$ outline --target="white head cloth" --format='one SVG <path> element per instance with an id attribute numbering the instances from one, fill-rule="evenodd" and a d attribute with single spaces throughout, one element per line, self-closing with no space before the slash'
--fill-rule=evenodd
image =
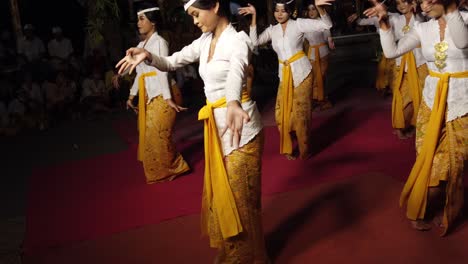
<path id="1" fill-rule="evenodd" d="M 184 9 L 186 12 L 188 8 L 194 4 L 197 0 L 191 0 L 184 5 Z"/>
<path id="2" fill-rule="evenodd" d="M 149 8 L 142 10 L 138 12 L 137 13 L 138 17 L 139 16 L 147 12 L 156 11 L 161 10 L 157 7 L 152 7 L 154 8 Z"/>
<path id="3" fill-rule="evenodd" d="M 287 5 L 291 4 L 294 0 L 291 0 L 285 3 L 276 3 L 276 5 L 284 6 L 286 4 Z"/>

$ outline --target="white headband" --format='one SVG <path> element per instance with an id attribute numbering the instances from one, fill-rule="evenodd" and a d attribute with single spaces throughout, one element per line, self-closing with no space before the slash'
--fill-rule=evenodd
<path id="1" fill-rule="evenodd" d="M 137 13 L 138 17 L 139 16 L 147 12 L 161 10 L 157 7 L 152 7 L 154 8 L 150 8 L 142 10 L 138 12 Z"/>
<path id="2" fill-rule="evenodd" d="M 283 3 L 278 3 L 275 5 L 281 5 L 281 6 L 286 4 L 287 5 L 291 4 L 294 0 L 290 0 L 289 2 Z"/>
<path id="3" fill-rule="evenodd" d="M 197 0 L 191 0 L 184 5 L 184 10 L 187 11 L 189 7 L 193 5 Z"/>

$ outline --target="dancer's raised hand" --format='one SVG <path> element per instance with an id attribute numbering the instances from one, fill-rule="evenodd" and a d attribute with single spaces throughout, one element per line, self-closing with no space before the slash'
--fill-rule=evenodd
<path id="1" fill-rule="evenodd" d="M 374 4 L 374 7 L 367 9 L 362 13 L 368 17 L 377 17 L 379 22 L 383 20 L 384 19 L 388 18 L 387 8 L 384 4 L 385 0 L 381 3 L 380 3 L 376 0 L 370 0 L 371 3 Z"/>
<path id="2" fill-rule="evenodd" d="M 332 5 L 332 3 L 336 0 L 316 0 L 315 3 L 316 6 L 327 6 Z"/>
<path id="3" fill-rule="evenodd" d="M 358 19 L 358 14 L 357 15 L 356 13 L 351 15 L 347 18 L 347 22 L 349 23 L 352 23 Z"/>
<path id="4" fill-rule="evenodd" d="M 151 58 L 151 54 L 147 51 L 145 49 L 139 48 L 131 48 L 126 51 L 126 56 L 122 59 L 120 60 L 116 66 L 116 68 L 119 68 L 118 73 L 121 74 L 128 70 L 129 68 L 129 74 L 131 74 L 137 65 L 144 61 L 144 60 L 149 59 Z"/>
<path id="5" fill-rule="evenodd" d="M 247 5 L 249 6 L 245 7 L 238 8 L 238 14 L 241 15 L 245 16 L 248 15 L 256 15 L 256 10 L 254 6 L 249 3 Z"/>

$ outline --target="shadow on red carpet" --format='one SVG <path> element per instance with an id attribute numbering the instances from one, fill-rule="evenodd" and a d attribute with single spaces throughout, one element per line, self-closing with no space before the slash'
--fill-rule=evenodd
<path id="1" fill-rule="evenodd" d="M 150 185 L 146 184 L 141 164 L 136 159 L 137 139 L 135 121 L 129 119 L 117 122 L 114 127 L 129 145 L 128 151 L 106 155 L 90 159 L 66 162 L 60 165 L 36 169 L 33 174 L 29 183 L 27 211 L 27 227 L 24 249 L 28 252 L 78 241 L 89 240 L 137 227 L 158 223 L 164 220 L 199 212 L 203 177 L 203 149 L 201 141 L 182 141 L 177 144 L 178 148 L 192 167 L 192 172 L 171 182 Z M 300 160 L 290 161 L 278 154 L 278 133 L 276 127 L 265 127 L 266 141 L 263 162 L 262 186 L 264 195 L 268 195 L 305 188 L 326 181 L 339 179 L 371 172 L 381 173 L 402 179 L 406 177 L 414 160 L 413 140 L 399 141 L 391 132 L 389 113 L 385 111 L 359 110 L 361 111 L 342 111 L 333 116 L 314 119 L 312 141 L 316 143 L 313 150 L 314 156 L 305 161 Z M 322 198 L 329 198 L 341 191 L 339 188 Z M 346 214 L 353 214 L 350 208 Z M 298 222 L 302 215 L 297 215 Z"/>

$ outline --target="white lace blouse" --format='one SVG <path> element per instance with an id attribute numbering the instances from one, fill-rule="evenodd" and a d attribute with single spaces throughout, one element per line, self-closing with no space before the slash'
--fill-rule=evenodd
<path id="1" fill-rule="evenodd" d="M 410 20 L 408 24 L 409 27 L 405 27 L 406 25 L 406 19 L 404 15 L 398 14 L 393 14 L 395 15 L 389 16 L 389 20 L 393 31 L 395 35 L 395 40 L 398 41 L 404 37 L 406 33 L 410 31 L 415 25 L 424 21 L 422 17 L 413 15 Z M 427 62 L 422 54 L 421 48 L 416 48 L 412 50 L 415 57 L 416 63 L 417 68 Z M 400 66 L 401 62 L 401 56 L 395 59 L 396 66 Z"/>
<path id="2" fill-rule="evenodd" d="M 136 66 L 136 77 L 130 92 L 131 95 L 135 95 L 138 94 L 138 87 L 139 77 L 143 74 L 154 71 L 158 74 L 155 76 L 150 76 L 145 78 L 145 89 L 148 96 L 148 103 L 154 98 L 160 95 L 162 95 L 164 99 L 171 99 L 171 93 L 169 85 L 168 74 L 167 72 L 159 70 L 153 66 L 142 63 Z M 168 56 L 168 42 L 155 32 L 147 41 L 146 46 L 144 41 L 140 42 L 137 47 L 140 48 L 144 48 L 153 54 L 160 56 Z"/>
<path id="3" fill-rule="evenodd" d="M 331 35 L 330 30 L 325 30 L 321 31 L 318 31 L 308 32 L 304 34 L 305 39 L 308 41 L 310 46 L 317 45 L 323 43 L 327 44 L 319 47 L 320 56 L 321 58 L 327 56 L 329 53 L 328 42 L 328 38 L 332 36 Z M 309 57 L 310 60 L 315 60 L 315 53 L 316 52 L 312 51 Z"/>
<path id="4" fill-rule="evenodd" d="M 272 41 L 272 46 L 278 56 L 278 59 L 283 61 L 287 60 L 300 51 L 303 50 L 304 34 L 310 32 L 327 30 L 331 28 L 332 23 L 328 15 L 324 15 L 319 19 L 298 19 L 296 20 L 290 19 L 287 23 L 284 33 L 281 24 L 271 25 L 267 28 L 258 37 L 256 26 L 250 28 L 250 38 L 255 46 L 266 44 L 267 42 Z M 294 87 L 298 87 L 311 71 L 312 67 L 307 57 L 304 57 L 292 63 L 291 64 L 294 86 Z M 280 80 L 282 80 L 282 64 L 279 64 L 278 72 Z"/>
<path id="5" fill-rule="evenodd" d="M 445 16 L 447 22 L 447 26 L 445 30 L 444 42 L 447 43 L 448 48 L 445 53 L 447 57 L 444 61 L 445 65 L 438 63 L 435 56 L 436 50 L 434 46 L 440 42 L 440 33 L 438 21 L 434 19 L 423 23 L 419 23 L 396 44 L 394 36 L 391 30 L 386 31 L 380 30 L 381 44 L 386 57 L 392 58 L 400 56 L 420 45 L 422 46 L 422 53 L 426 60 L 429 70 L 442 73 L 449 72 L 454 73 L 468 71 L 468 29 L 463 20 L 459 12 L 456 11 Z M 468 78 L 450 78 L 447 102 L 448 108 L 446 121 L 448 122 L 468 114 Z M 423 98 L 426 103 L 431 109 L 433 105 L 436 89 L 439 78 L 428 76 L 425 81 L 423 93 Z M 436 65 L 442 66 L 439 69 Z"/>
<path id="6" fill-rule="evenodd" d="M 224 97 L 226 97 L 227 102 L 235 100 L 241 102 L 241 95 L 242 91 L 245 87 L 250 54 L 253 47 L 249 38 L 244 32 L 237 32 L 230 24 L 222 33 L 217 42 L 212 59 L 208 61 L 212 33 L 206 33 L 181 50 L 168 57 L 161 57 L 153 54 L 152 59 L 152 64 L 161 70 L 167 71 L 171 71 L 189 64 L 199 61 L 199 73 L 204 82 L 204 89 L 206 97 L 209 102 L 215 102 Z M 249 114 L 250 122 L 244 124 L 240 141 L 239 148 L 250 142 L 262 129 L 261 116 L 254 101 L 251 100 L 246 102 L 242 103 L 242 108 Z M 227 108 L 216 108 L 214 112 L 215 121 L 220 135 L 222 130 L 226 127 L 226 116 Z M 225 156 L 230 154 L 235 148 L 230 145 L 230 133 L 229 129 L 221 139 L 222 147 Z"/>

